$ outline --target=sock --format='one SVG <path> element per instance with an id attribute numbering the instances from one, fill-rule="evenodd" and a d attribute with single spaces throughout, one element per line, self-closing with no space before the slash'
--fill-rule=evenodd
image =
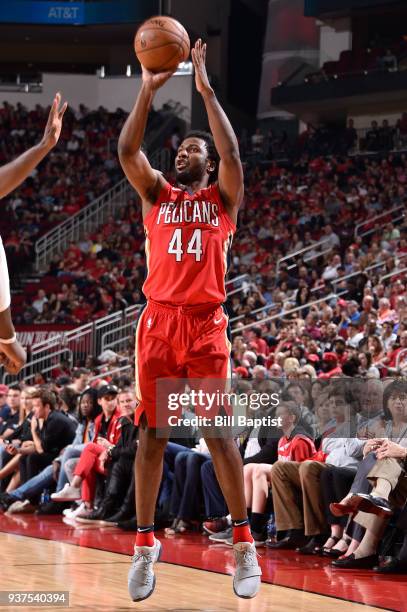
<path id="1" fill-rule="evenodd" d="M 253 539 L 250 531 L 250 527 L 248 519 L 234 520 L 232 521 L 233 533 L 233 543 L 235 544 L 239 542 L 247 542 L 252 543 Z"/>
<path id="2" fill-rule="evenodd" d="M 154 546 L 154 524 L 147 526 L 137 526 L 136 545 L 137 547 L 146 546 L 150 547 Z"/>
<path id="3" fill-rule="evenodd" d="M 262 533 L 267 523 L 268 518 L 268 514 L 262 513 L 257 513 L 253 512 L 250 519 L 250 524 L 252 531 L 258 533 Z"/>
<path id="4" fill-rule="evenodd" d="M 362 558 L 376 554 L 378 544 L 380 540 L 370 532 L 367 532 L 363 538 L 357 549 L 355 550 L 354 554 L 356 559 Z"/>
<path id="5" fill-rule="evenodd" d="M 375 486 L 372 491 L 371 494 L 375 497 L 380 497 L 386 499 L 387 501 L 392 490 L 391 485 L 389 481 L 383 478 L 377 478 Z"/>

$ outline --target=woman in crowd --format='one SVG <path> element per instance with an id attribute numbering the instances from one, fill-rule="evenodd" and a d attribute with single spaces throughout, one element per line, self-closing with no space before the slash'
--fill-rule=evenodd
<path id="1" fill-rule="evenodd" d="M 20 399 L 19 421 L 17 426 L 11 433 L 11 429 L 7 434 L 7 438 L 4 443 L 2 455 L 2 467 L 0 470 L 0 481 L 10 478 L 6 488 L 6 492 L 12 491 L 19 485 L 20 481 L 19 464 L 21 458 L 33 444 L 31 430 L 32 402 L 31 395 L 36 389 L 32 387 L 27 387 L 21 392 Z"/>

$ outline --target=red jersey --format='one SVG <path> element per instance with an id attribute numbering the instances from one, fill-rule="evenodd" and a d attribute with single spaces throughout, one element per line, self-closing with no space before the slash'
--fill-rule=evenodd
<path id="1" fill-rule="evenodd" d="M 278 461 L 294 461 L 301 462 L 311 458 L 316 453 L 316 449 L 313 440 L 306 436 L 301 434 L 297 434 L 290 438 L 283 436 L 278 443 Z"/>
<path id="2" fill-rule="evenodd" d="M 186 305 L 221 304 L 226 300 L 225 277 L 228 266 L 228 255 L 236 228 L 229 216 L 222 201 L 217 183 L 192 194 L 166 183 L 153 207 L 144 220 L 146 239 L 147 278 L 143 286 L 143 292 L 147 298 L 161 303 L 175 305 Z"/>

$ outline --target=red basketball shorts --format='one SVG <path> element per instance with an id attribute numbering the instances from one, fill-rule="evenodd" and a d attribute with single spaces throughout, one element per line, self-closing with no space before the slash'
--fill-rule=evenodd
<path id="1" fill-rule="evenodd" d="M 140 314 L 136 329 L 135 366 L 136 392 L 138 403 L 135 416 L 135 423 L 139 424 L 141 416 L 145 413 L 149 427 L 164 427 L 167 421 L 165 416 L 169 410 L 168 405 L 159 405 L 157 391 L 162 379 L 166 379 L 172 390 L 182 392 L 185 388 L 185 382 L 178 379 L 189 379 L 190 388 L 197 387 L 213 391 L 231 378 L 230 359 L 231 345 L 228 336 L 228 316 L 220 305 L 212 305 L 196 307 L 171 306 L 149 301 Z M 213 416 L 206 412 L 204 416 Z M 180 409 L 176 414 L 182 413 Z"/>

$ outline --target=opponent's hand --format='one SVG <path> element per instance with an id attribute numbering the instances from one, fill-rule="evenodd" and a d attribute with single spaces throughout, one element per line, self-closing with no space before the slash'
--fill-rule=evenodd
<path id="1" fill-rule="evenodd" d="M 61 97 L 60 93 L 57 93 L 53 101 L 48 118 L 41 144 L 50 149 L 54 147 L 57 143 L 61 134 L 63 117 L 68 105 L 66 101 L 60 108 L 61 101 Z"/>
<path id="2" fill-rule="evenodd" d="M 165 84 L 166 81 L 173 75 L 175 70 L 164 71 L 162 72 L 154 73 L 142 66 L 142 81 L 144 86 L 148 88 L 152 92 L 154 92 Z"/>
<path id="3" fill-rule="evenodd" d="M 26 351 L 17 340 L 11 344 L 5 344 L 0 342 L 0 365 L 3 365 L 6 370 L 9 374 L 15 375 L 19 373 L 26 363 L 27 359 Z"/>
<path id="4" fill-rule="evenodd" d="M 197 91 L 201 94 L 213 91 L 211 87 L 207 73 L 206 66 L 206 51 L 207 45 L 203 43 L 201 39 L 198 39 L 196 42 L 194 47 L 191 52 L 191 55 L 195 71 L 195 82 Z"/>

